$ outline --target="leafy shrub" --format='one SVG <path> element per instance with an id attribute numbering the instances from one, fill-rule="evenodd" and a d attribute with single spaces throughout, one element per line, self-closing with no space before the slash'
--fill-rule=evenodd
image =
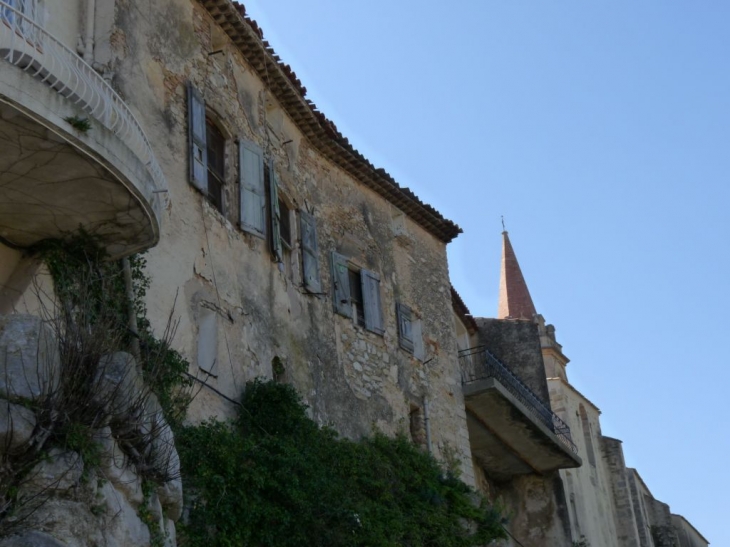
<path id="1" fill-rule="evenodd" d="M 500 513 L 451 473 L 445 472 L 434 458 L 416 447 L 404 437 L 389 438 L 380 433 L 356 443 L 339 437 L 332 429 L 320 427 L 306 416 L 305 408 L 292 386 L 257 380 L 248 384 L 243 395 L 239 417 L 235 422 L 209 421 L 199 426 L 184 427 L 177 433 L 177 442 L 190 509 L 185 523 L 179 527 L 181 545 L 196 546 L 367 546 L 434 545 L 447 547 L 487 545 L 491 540 L 504 537 Z"/>

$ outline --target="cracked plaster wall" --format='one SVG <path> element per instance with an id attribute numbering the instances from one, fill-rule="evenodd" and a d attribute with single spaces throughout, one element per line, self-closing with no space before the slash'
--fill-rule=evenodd
<path id="1" fill-rule="evenodd" d="M 311 416 L 320 423 L 331 423 L 344 435 L 355 438 L 371 433 L 373 425 L 388 433 L 407 432 L 410 406 L 428 397 L 433 446 L 438 457 L 452 451 L 462 464 L 467 482 L 473 481 L 456 349 L 445 245 L 406 218 L 406 233 L 396 235 L 391 226 L 391 205 L 324 158 L 308 142 L 278 106 L 246 62 L 199 4 L 184 0 L 162 0 L 153 5 L 135 0 L 119 0 L 113 38 L 115 83 L 141 118 L 170 184 L 169 205 L 164 215 L 161 242 L 147 254 L 152 283 L 147 295 L 152 324 L 160 331 L 175 302 L 174 315 L 180 319 L 175 343 L 192 362 L 193 372 L 229 397 L 237 398 L 246 381 L 258 376 L 271 377 L 274 356 L 284 364 L 286 380 L 294 384 L 310 406 Z M 234 140 L 240 137 L 260 144 L 275 161 L 281 192 L 292 208 L 312 211 L 317 220 L 320 271 L 324 295 L 308 295 L 301 286 L 300 249 L 296 242 L 282 271 L 272 260 L 266 241 L 238 230 L 237 164 Z M 226 137 L 225 214 L 221 214 L 188 184 L 188 138 L 185 84 L 190 80 L 203 96 L 209 111 Z M 329 251 L 347 255 L 356 265 L 379 273 L 385 333 L 380 337 L 333 313 Z M 410 306 L 423 323 L 426 362 L 421 363 L 399 348 L 395 311 L 396 300 Z M 216 309 L 218 356 L 208 376 L 197 367 L 198 322 L 202 310 Z M 232 407 L 210 390 L 202 389 L 191 409 L 192 419 L 231 415 Z M 218 48 L 224 53 L 207 55 Z"/>

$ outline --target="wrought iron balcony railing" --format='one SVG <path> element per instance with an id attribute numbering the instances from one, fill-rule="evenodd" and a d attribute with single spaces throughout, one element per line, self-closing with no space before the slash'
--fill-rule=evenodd
<path id="1" fill-rule="evenodd" d="M 146 167 L 157 188 L 162 190 L 167 187 L 164 175 L 153 153 L 150 143 L 140 125 L 125 103 L 106 81 L 88 64 L 75 53 L 46 31 L 36 18 L 37 9 L 33 0 L 0 0 L 0 58 L 29 73 L 47 84 L 57 92 L 72 101 L 103 126 L 115 134 L 133 151 Z"/>
<path id="2" fill-rule="evenodd" d="M 565 446 L 575 454 L 577 454 L 577 448 L 572 439 L 570 428 L 528 387 L 500 361 L 482 345 L 459 352 L 462 376 L 462 381 L 464 385 L 477 381 L 492 378 L 497 380 L 515 397 L 539 420 L 552 431 Z"/>

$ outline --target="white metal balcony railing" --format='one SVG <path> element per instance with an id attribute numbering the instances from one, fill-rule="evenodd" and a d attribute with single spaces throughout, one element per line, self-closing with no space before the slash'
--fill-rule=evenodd
<path id="1" fill-rule="evenodd" d="M 35 0 L 0 0 L 0 58 L 31 74 L 80 107 L 92 118 L 119 137 L 144 163 L 158 190 L 167 189 L 165 177 L 155 157 L 148 139 L 137 120 L 121 98 L 97 72 L 74 52 L 46 31 L 38 20 Z"/>

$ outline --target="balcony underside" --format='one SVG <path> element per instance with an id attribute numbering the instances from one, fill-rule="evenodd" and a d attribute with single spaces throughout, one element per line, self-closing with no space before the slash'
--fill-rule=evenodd
<path id="1" fill-rule="evenodd" d="M 577 467 L 581 465 L 581 460 L 566 447 L 555 434 L 539 420 L 497 380 L 493 377 L 464 384 L 464 391 L 467 413 L 467 420 L 472 454 L 489 475 L 496 480 L 505 480 L 515 475 L 534 473 L 544 473 L 558 469 Z"/>
<path id="2" fill-rule="evenodd" d="M 119 137 L 91 118 L 91 130 L 84 132 L 74 129 L 64 118 L 72 116 L 89 118 L 71 99 L 62 95 L 30 74 L 0 60 L 2 75 L 0 79 L 0 238 L 12 246 L 27 247 L 47 238 L 62 238 L 82 228 L 99 239 L 113 258 L 127 255 L 153 246 L 158 241 L 161 201 L 157 186 L 147 168 Z"/>

